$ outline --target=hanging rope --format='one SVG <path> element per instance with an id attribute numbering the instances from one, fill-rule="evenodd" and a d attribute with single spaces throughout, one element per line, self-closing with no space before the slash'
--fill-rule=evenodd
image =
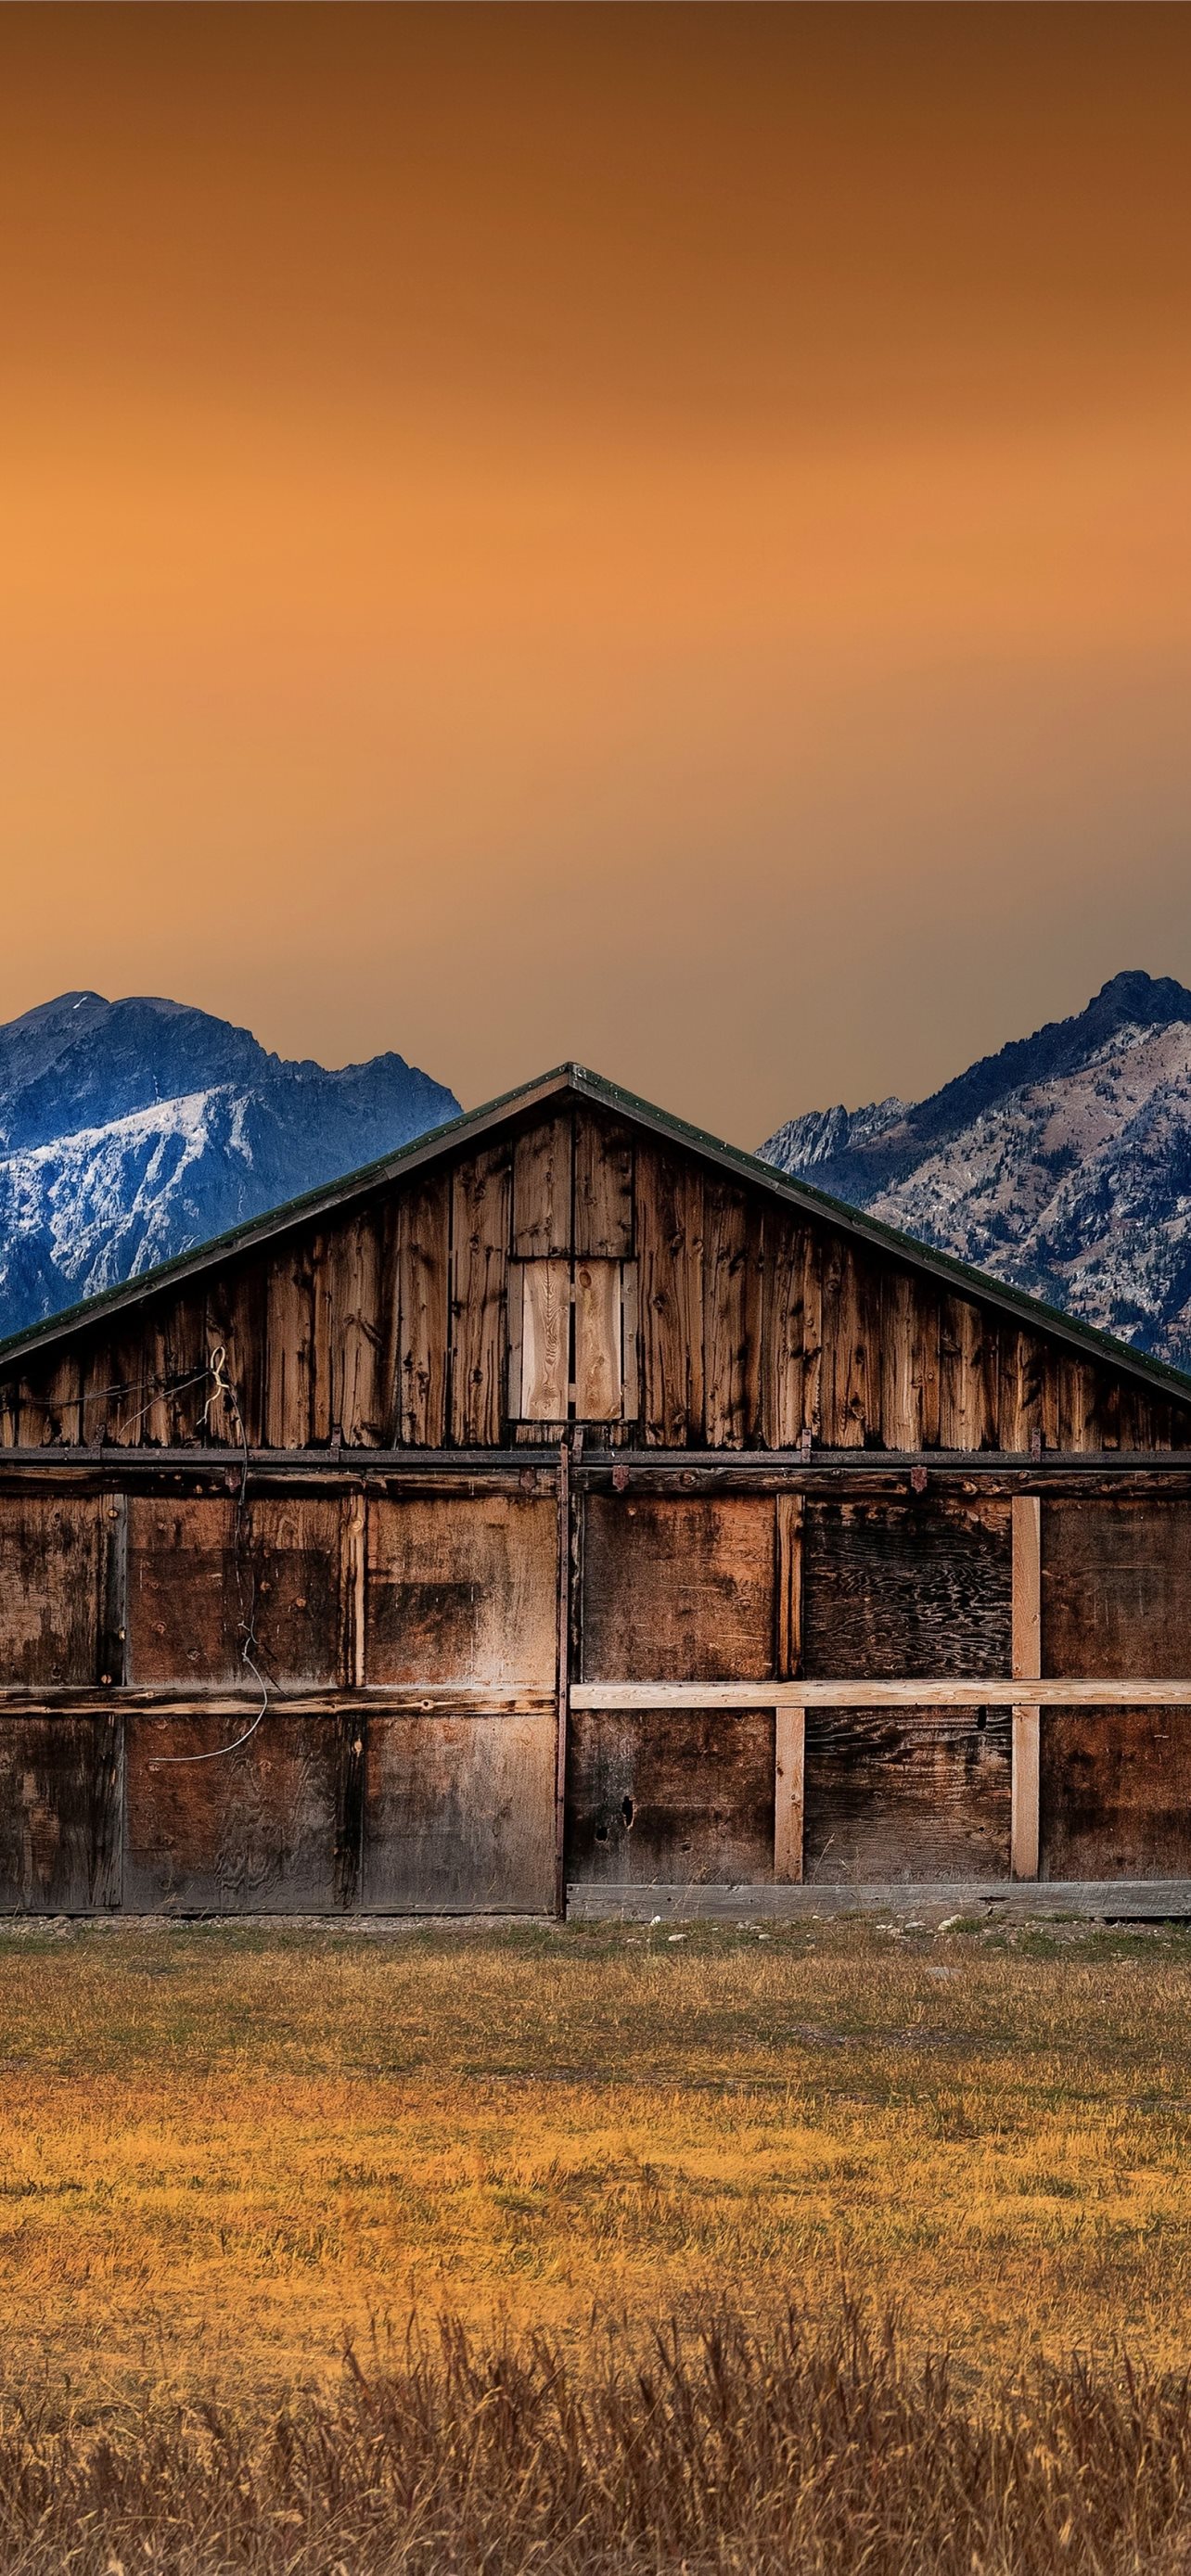
<path id="1" fill-rule="evenodd" d="M 268 1682 L 256 1659 L 260 1651 L 255 1629 L 255 1576 L 250 1567 L 245 1571 L 243 1541 L 246 1525 L 250 1454 L 247 1432 L 235 1387 L 226 1372 L 227 1345 L 221 1342 L 209 1355 L 208 1369 L 200 1374 L 212 1380 L 202 1415 L 204 1427 L 210 1430 L 212 1409 L 221 1398 L 227 1402 L 236 1426 L 242 1454 L 242 1467 L 236 1502 L 233 1535 L 233 1552 L 237 1591 L 241 1664 L 260 1690 L 261 1704 L 248 1727 L 231 1742 L 203 1753 L 152 1756 L 154 1767 L 205 1762 L 223 1758 L 240 1750 L 256 1732 L 271 1705 Z"/>

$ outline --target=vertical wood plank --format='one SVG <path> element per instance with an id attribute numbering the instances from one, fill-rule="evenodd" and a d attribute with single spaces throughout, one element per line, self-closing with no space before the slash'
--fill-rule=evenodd
<path id="1" fill-rule="evenodd" d="M 703 1176 L 695 1166 L 650 1146 L 638 1149 L 637 1216 L 640 1241 L 642 1390 L 641 1407 L 646 1444 L 675 1448 L 700 1443 L 703 1430 Z"/>
<path id="2" fill-rule="evenodd" d="M 313 1286 L 309 1242 L 277 1249 L 269 1265 L 266 1292 L 265 1409 L 265 1444 L 280 1449 L 307 1447 L 311 1437 L 311 1391 L 313 1319 Z"/>
<path id="3" fill-rule="evenodd" d="M 776 1499 L 775 1671 L 781 1679 L 797 1678 L 802 1672 L 802 1616 L 804 1501 L 802 1494 L 779 1494 Z"/>
<path id="4" fill-rule="evenodd" d="M 1012 1505 L 1012 1666 L 1014 1679 L 1032 1680 L 1041 1676 L 1040 1498 L 1026 1495 L 1014 1497 Z M 1039 1711 L 1037 1705 L 1014 1706 L 1012 1721 L 1011 1807 L 1011 1872 L 1015 1879 L 1037 1879 L 1040 1844 L 1039 1787 Z"/>
<path id="5" fill-rule="evenodd" d="M 766 1214 L 761 1339 L 761 1438 L 767 1448 L 796 1447 L 803 1427 L 804 1319 L 804 1247 L 801 1233 L 785 1215 L 775 1211 Z"/>
<path id="6" fill-rule="evenodd" d="M 803 1347 L 801 1432 L 816 1438 L 821 1436 L 823 1419 L 823 1306 L 823 1238 L 809 1227 L 803 1239 Z"/>
<path id="7" fill-rule="evenodd" d="M 340 1505 L 340 1645 L 338 1658 L 341 1684 L 348 1689 L 365 1685 L 365 1575 L 366 1557 L 365 1536 L 366 1510 L 364 1496 L 357 1491 L 343 1496 Z"/>
<path id="8" fill-rule="evenodd" d="M 640 1324 L 638 1264 L 634 1261 L 625 1261 L 620 1266 L 621 1294 L 621 1332 L 623 1391 L 623 1419 L 626 1424 L 636 1425 L 640 1414 Z"/>
<path id="9" fill-rule="evenodd" d="M 441 1175 L 404 1190 L 399 1204 L 397 1234 L 398 1320 L 397 1412 L 399 1445 L 441 1447 L 446 1436 L 446 1393 L 449 1328 L 449 1200 L 447 1180 Z"/>
<path id="10" fill-rule="evenodd" d="M 579 1258 L 631 1259 L 636 1248 L 634 1233 L 634 1143 L 630 1132 L 593 1110 L 583 1109 L 576 1114 L 574 1140 L 574 1252 Z"/>
<path id="11" fill-rule="evenodd" d="M 1035 1495 L 1017 1495 L 1012 1502 L 1012 1677 L 1030 1679 L 1041 1677 L 1041 1655 L 1040 1498 Z"/>
<path id="12" fill-rule="evenodd" d="M 525 1260 L 565 1257 L 570 1250 L 572 1189 L 572 1116 L 564 1111 L 519 1134 L 514 1141 L 512 1189 L 512 1246 L 514 1257 Z"/>
<path id="13" fill-rule="evenodd" d="M 775 1781 L 774 1878 L 777 1884 L 801 1884 L 804 1873 L 805 1733 L 805 1710 L 802 1706 L 784 1704 L 775 1710 Z"/>
<path id="14" fill-rule="evenodd" d="M 1037 1880 L 1039 1867 L 1040 1829 L 1039 1769 L 1040 1761 L 1040 1713 L 1037 1706 L 1014 1706 L 1012 1713 L 1011 1786 L 1011 1875 L 1018 1880 Z"/>
<path id="15" fill-rule="evenodd" d="M 998 1415 L 999 1359 L 998 1334 L 972 1299 L 948 1293 L 941 1301 L 940 1334 L 940 1445 L 945 1449 L 972 1452 L 1001 1445 Z"/>
<path id="16" fill-rule="evenodd" d="M 705 1437 L 710 1447 L 741 1447 L 755 1434 L 758 1411 L 762 1221 L 742 1192 L 726 1183 L 707 1181 L 704 1191 L 704 1328 Z"/>
<path id="17" fill-rule="evenodd" d="M 568 1261 L 542 1259 L 510 1266 L 509 1297 L 511 1307 L 520 1289 L 520 1332 L 521 1354 L 518 1419 L 531 1422 L 559 1422 L 567 1420 L 569 1401 L 571 1329 L 571 1270 Z M 510 1322 L 510 1340 L 517 1328 Z"/>
<path id="18" fill-rule="evenodd" d="M 450 1359 L 450 1426 L 452 1443 L 463 1447 L 500 1445 L 505 1388 L 504 1347 L 511 1190 L 511 1153 L 507 1142 L 482 1151 L 454 1169 L 452 1192 L 452 1343 Z"/>
<path id="19" fill-rule="evenodd" d="M 349 1446 L 379 1446 L 384 1434 L 389 1402 L 383 1375 L 387 1339 L 386 1292 L 382 1254 L 383 1222 L 379 1207 L 363 1209 L 337 1230 L 333 1266 L 334 1325 L 332 1423 L 341 1427 L 344 1441 Z"/>
<path id="20" fill-rule="evenodd" d="M 914 1299 L 911 1323 L 913 1380 L 917 1407 L 919 1445 L 923 1450 L 939 1446 L 941 1417 L 941 1297 L 930 1282 L 923 1277 L 914 1282 Z"/>
<path id="21" fill-rule="evenodd" d="M 923 1445 L 920 1391 L 915 1378 L 916 1283 L 910 1274 L 893 1267 L 883 1276 L 881 1300 L 880 1395 L 880 1430 L 885 1447 L 898 1451 L 918 1451 Z"/>
<path id="22" fill-rule="evenodd" d="M 574 1408 L 577 1420 L 599 1422 L 620 1420 L 623 1409 L 622 1324 L 622 1274 L 619 1262 L 592 1258 L 576 1260 L 574 1276 Z"/>

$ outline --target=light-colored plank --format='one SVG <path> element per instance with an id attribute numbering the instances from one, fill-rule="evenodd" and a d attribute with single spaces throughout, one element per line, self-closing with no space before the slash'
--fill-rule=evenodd
<path id="1" fill-rule="evenodd" d="M 870 1679 L 855 1677 L 782 1682 L 709 1680 L 691 1682 L 623 1680 L 575 1685 L 572 1694 L 573 1706 L 593 1709 L 673 1706 L 747 1708 L 792 1703 L 821 1708 L 1010 1707 L 1019 1704 L 1022 1684 L 1011 1679 Z M 1030 1685 L 1031 1703 L 1046 1707 L 1151 1706 L 1175 1708 L 1191 1707 L 1191 1681 L 1142 1679 L 1070 1680 L 1047 1678 Z"/>
<path id="2" fill-rule="evenodd" d="M 564 1260 L 541 1260 L 519 1264 L 511 1275 L 514 1295 L 519 1282 L 521 1295 L 520 1326 L 521 1360 L 518 1418 L 526 1422 L 565 1422 L 568 1412 L 571 1297 L 569 1264 Z"/>
<path id="3" fill-rule="evenodd" d="M 1014 1496 L 1012 1503 L 1012 1670 L 1014 1679 L 1035 1679 L 1041 1672 L 1040 1498 L 1034 1495 Z"/>
<path id="4" fill-rule="evenodd" d="M 802 1660 L 802 1606 L 804 1499 L 800 1494 L 779 1494 L 775 1499 L 776 1532 L 776 1672 L 782 1680 L 798 1675 Z"/>
<path id="5" fill-rule="evenodd" d="M 774 1878 L 778 1884 L 798 1884 L 803 1878 L 804 1842 L 805 1707 L 799 1703 L 785 1702 L 775 1708 L 775 1799 Z"/>
<path id="6" fill-rule="evenodd" d="M 1040 1837 L 1039 1788 L 1040 1713 L 1038 1706 L 1014 1705 L 1012 1721 L 1011 1790 L 1011 1875 L 1019 1881 L 1038 1878 Z"/>
<path id="7" fill-rule="evenodd" d="M 513 1153 L 513 1250 L 516 1257 L 525 1260 L 566 1256 L 570 1248 L 572 1176 L 572 1121 L 569 1111 L 534 1125 L 515 1139 Z"/>
<path id="8" fill-rule="evenodd" d="M 579 1421 L 612 1421 L 622 1417 L 622 1327 L 620 1263 L 605 1259 L 586 1258 L 575 1261 L 574 1287 L 575 1341 L 574 1367 L 575 1415 Z"/>

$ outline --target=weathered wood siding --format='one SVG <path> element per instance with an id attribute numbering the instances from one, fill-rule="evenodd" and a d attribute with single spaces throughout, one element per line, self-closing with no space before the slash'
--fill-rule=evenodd
<path id="1" fill-rule="evenodd" d="M 480 1149 L 461 1150 L 178 1283 L 165 1282 L 130 1310 L 73 1326 L 69 1338 L 0 1377 L 0 1445 L 307 1446 L 481 1448 L 543 1437 L 542 1420 L 587 1419 L 615 1444 L 674 1449 L 792 1448 L 807 1435 L 826 1448 L 1029 1452 L 1035 1441 L 1077 1452 L 1191 1445 L 1191 1408 L 981 1301 L 707 1163 L 698 1153 L 584 1103 L 517 1118 Z M 538 1422 L 520 1402 L 519 1374 L 523 1312 L 549 1321 Z M 558 1344 L 557 1304 L 564 1290 L 577 1320 Z"/>
<path id="2" fill-rule="evenodd" d="M 809 1712 L 806 1727 L 804 1876 L 824 1886 L 869 1882 L 1005 1880 L 1009 1873 L 1010 1781 L 1010 1724 L 1008 1711 L 995 1709 L 877 1711 Z"/>
<path id="3" fill-rule="evenodd" d="M 1191 1478 L 1155 1453 L 1191 1449 L 1189 1403 L 836 1223 L 793 1206 L 680 1139 L 573 1095 L 511 1114 L 485 1136 L 74 1326 L 0 1377 L 0 1909 L 549 1910 L 560 1874 L 598 1884 L 955 1881 L 1191 1873 L 1191 1709 L 1034 1706 L 1031 1682 L 1191 1682 Z M 938 1706 L 953 1683 L 1021 1685 L 1020 1706 Z M 689 1688 L 690 1705 L 632 1706 L 614 1694 L 640 1684 Z M 763 1698 L 764 1687 L 826 1681 L 850 1704 Z M 877 1706 L 872 1685 L 930 1684 L 919 1705 Z M 727 1683 L 760 1688 L 758 1705 L 734 1709 L 697 1696 Z M 570 1706 L 571 1687 L 592 1684 L 608 1706 Z M 1058 1452 L 1096 1465 L 1051 1475 Z"/>

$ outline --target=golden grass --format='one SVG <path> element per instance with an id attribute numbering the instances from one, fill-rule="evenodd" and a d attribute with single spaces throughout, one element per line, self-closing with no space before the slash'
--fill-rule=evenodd
<path id="1" fill-rule="evenodd" d="M 789 2299 L 813 2317 L 832 2313 L 842 2273 L 860 2299 L 901 2310 L 910 2350 L 949 2347 L 962 2375 L 1002 2374 L 1025 2354 L 1107 2353 L 1119 2343 L 1160 2369 L 1182 2362 L 1191 2296 L 1191 2181 L 1184 2148 L 1191 2095 L 1191 1940 L 1177 1932 L 900 1933 L 822 1923 L 774 1931 L 480 1928 L 16 1927 L 0 1936 L 0 2255 L 4 2285 L 5 2381 L 115 2399 L 138 2384 L 213 2389 L 226 2401 L 337 2373 L 345 2343 L 448 2307 L 486 2333 L 494 2320 L 549 2330 L 573 2356 L 589 2338 L 591 2317 L 701 2316 L 720 2294 L 759 2322 Z"/>

